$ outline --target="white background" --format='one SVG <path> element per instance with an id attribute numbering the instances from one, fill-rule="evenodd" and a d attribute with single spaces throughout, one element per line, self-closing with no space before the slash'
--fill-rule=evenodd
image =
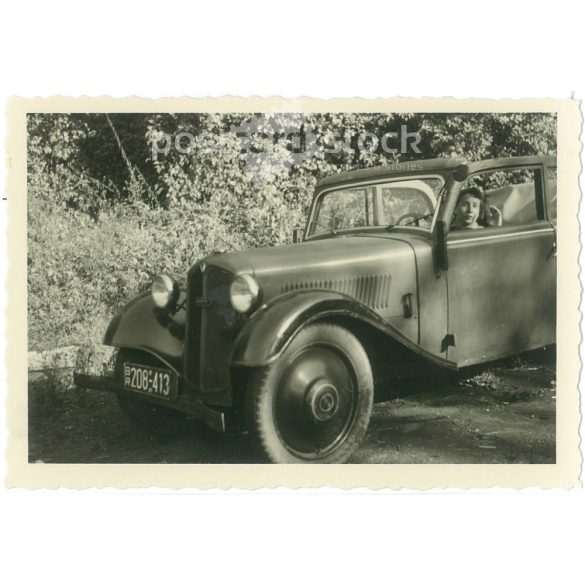
<path id="1" fill-rule="evenodd" d="M 584 99 L 582 20 L 571 3 L 453 2 L 271 2 L 142 2 L 128 5 L 118 2 L 21 2 L 2 5 L 0 41 L 2 97 L 66 95 L 163 97 L 188 95 L 195 97 L 233 95 L 340 97 L 547 97 Z M 193 583 L 370 583 L 548 583 L 583 579 L 582 549 L 585 515 L 583 490 L 514 492 L 509 490 L 389 495 L 363 492 L 347 495 L 335 490 L 216 495 L 163 491 L 2 491 L 0 497 L 0 577 L 7 583 Z M 2 239 L 0 279 L 5 279 L 4 239 Z M 6 206 L 1 202 L 0 220 L 3 234 Z M 5 383 L 2 379 L 2 422 L 4 418 Z M 2 327 L 5 297 L 2 290 Z M 2 450 L 6 438 L 2 424 Z M 0 140 L 5 140 L 3 121 Z"/>

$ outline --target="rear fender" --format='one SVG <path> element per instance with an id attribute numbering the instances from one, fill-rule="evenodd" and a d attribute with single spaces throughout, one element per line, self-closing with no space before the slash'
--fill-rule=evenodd
<path id="1" fill-rule="evenodd" d="M 245 325 L 236 339 L 231 362 L 232 366 L 251 367 L 260 367 L 268 365 L 279 357 L 298 331 L 307 324 L 324 318 L 347 317 L 357 320 L 376 330 L 381 331 L 409 350 L 441 367 L 454 368 L 454 364 L 425 350 L 407 338 L 398 330 L 387 323 L 374 311 L 350 297 L 334 291 L 296 291 L 278 297 L 259 309 Z"/>
<path id="2" fill-rule="evenodd" d="M 120 348 L 128 348 L 140 350 L 153 354 L 177 372 L 182 375 L 182 361 L 184 345 L 185 325 L 185 309 L 181 308 L 173 315 L 155 305 L 150 293 L 145 293 L 131 301 L 113 318 L 109 325 L 104 338 L 104 344 Z M 178 303 L 180 307 L 185 299 L 185 292 L 181 291 Z"/>

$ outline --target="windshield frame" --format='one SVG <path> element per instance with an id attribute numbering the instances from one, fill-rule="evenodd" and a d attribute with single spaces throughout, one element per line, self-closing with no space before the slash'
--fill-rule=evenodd
<path id="1" fill-rule="evenodd" d="M 353 183 L 342 183 L 329 187 L 318 192 L 313 199 L 311 206 L 303 240 L 326 237 L 337 237 L 333 232 L 325 230 L 316 233 L 313 231 L 316 225 L 316 213 L 324 196 L 331 192 L 354 189 L 377 185 L 387 185 L 393 183 L 414 180 L 436 179 L 440 180 L 441 184 L 431 222 L 429 228 L 413 225 L 393 225 L 397 229 L 413 229 L 420 233 L 432 234 L 441 207 L 447 182 L 446 177 L 440 173 L 430 173 L 426 174 L 411 174 L 399 175 L 382 179 L 364 180 Z M 336 235 L 356 233 L 375 230 L 386 230 L 390 225 L 384 224 L 345 228 L 335 230 Z"/>

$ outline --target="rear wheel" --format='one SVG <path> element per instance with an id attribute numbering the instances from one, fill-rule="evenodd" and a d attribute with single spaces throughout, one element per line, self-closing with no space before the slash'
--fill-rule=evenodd
<path id="1" fill-rule="evenodd" d="M 139 428 L 149 436 L 161 439 L 171 438 L 184 433 L 187 428 L 187 421 L 185 415 L 178 411 L 158 405 L 134 396 L 128 391 L 119 391 L 116 396 L 121 409 L 128 418 Z M 125 361 L 158 367 L 162 365 L 159 361 L 147 354 L 128 350 L 120 350 L 116 362 L 116 379 L 122 380 L 123 365 Z"/>
<path id="2" fill-rule="evenodd" d="M 362 345 L 348 330 L 334 324 L 319 323 L 308 326 L 299 332 L 276 362 L 251 374 L 246 397 L 246 408 L 249 433 L 255 443 L 273 463 L 344 463 L 358 447 L 365 434 L 370 418 L 373 400 L 373 382 L 370 364 Z"/>

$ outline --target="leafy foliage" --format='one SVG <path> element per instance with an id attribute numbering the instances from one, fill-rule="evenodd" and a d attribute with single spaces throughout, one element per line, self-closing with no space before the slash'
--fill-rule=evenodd
<path id="1" fill-rule="evenodd" d="M 254 124 L 261 128 L 269 122 L 261 116 L 249 114 L 33 114 L 28 119 L 28 254 L 29 335 L 31 348 L 46 347 L 100 338 L 111 315 L 133 295 L 146 288 L 154 275 L 163 271 L 183 279 L 190 264 L 214 251 L 289 243 L 294 227 L 302 225 L 317 180 L 348 169 L 437 156 L 465 156 L 472 160 L 501 156 L 554 153 L 556 149 L 556 118 L 547 114 L 422 114 L 340 113 L 307 115 L 279 114 L 271 117 L 272 132 L 290 126 L 309 128 L 318 141 L 310 156 L 296 158 L 289 148 L 261 134 L 253 137 L 257 173 L 249 174 L 239 139 L 230 129 Z M 358 148 L 360 132 L 380 136 L 390 132 L 399 133 L 403 126 L 421 133 L 420 154 L 410 152 L 400 155 L 387 152 L 370 140 L 370 148 Z M 194 137 L 187 148 L 171 148 L 165 156 L 152 157 L 152 142 L 163 139 L 165 133 L 172 136 L 188 133 Z M 335 153 L 331 147 L 340 137 L 344 137 Z"/>

